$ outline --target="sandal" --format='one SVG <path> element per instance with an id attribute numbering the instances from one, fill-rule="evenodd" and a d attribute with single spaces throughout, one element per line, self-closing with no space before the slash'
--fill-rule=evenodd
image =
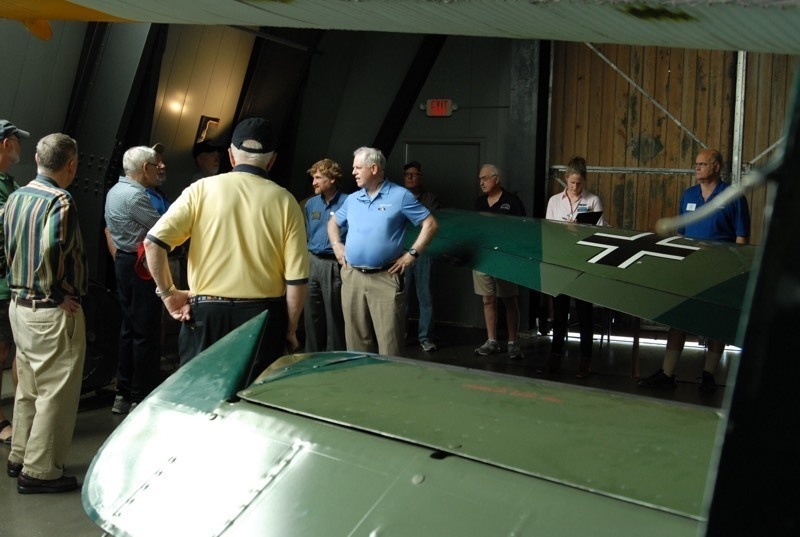
<path id="1" fill-rule="evenodd" d="M 0 422 L 0 433 L 2 433 L 5 429 L 10 428 L 12 428 L 12 424 L 9 420 L 3 420 L 1 421 Z M 11 444 L 12 441 L 13 429 L 12 430 L 12 434 L 10 434 L 4 439 L 2 439 L 2 442 L 6 444 Z"/>

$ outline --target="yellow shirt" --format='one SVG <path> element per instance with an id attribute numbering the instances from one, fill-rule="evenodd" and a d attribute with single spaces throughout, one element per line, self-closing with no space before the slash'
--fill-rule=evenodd
<path id="1" fill-rule="evenodd" d="M 259 298 L 285 296 L 287 282 L 304 284 L 310 274 L 303 214 L 295 198 L 283 188 L 262 176 L 242 170 L 258 170 L 249 166 L 238 166 L 233 172 L 198 180 L 187 187 L 151 230 L 148 235 L 172 248 L 191 238 L 188 256 L 188 283 L 193 294 L 235 298 Z"/>

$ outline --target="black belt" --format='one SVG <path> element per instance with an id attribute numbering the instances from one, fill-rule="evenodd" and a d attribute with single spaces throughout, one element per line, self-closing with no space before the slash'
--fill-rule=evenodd
<path id="1" fill-rule="evenodd" d="M 361 267 L 351 265 L 352 268 L 362 273 L 367 274 L 372 274 L 386 271 L 390 269 L 392 265 L 387 265 L 383 267 L 379 268 Z"/>
<path id="2" fill-rule="evenodd" d="M 335 255 L 336 254 L 328 253 L 317 253 L 311 252 L 314 256 L 320 259 L 329 260 L 335 260 L 337 259 Z"/>
<path id="3" fill-rule="evenodd" d="M 233 298 L 216 296 L 202 295 L 195 295 L 190 297 L 189 301 L 191 305 L 196 305 L 200 303 L 221 303 L 233 305 L 238 304 L 251 304 L 268 303 L 285 299 L 282 297 L 256 298 L 251 299 L 241 298 Z"/>
<path id="4" fill-rule="evenodd" d="M 18 297 L 14 297 L 13 301 L 19 306 L 36 309 L 41 308 L 43 309 L 48 308 L 55 308 L 59 305 L 49 300 L 30 300 Z"/>

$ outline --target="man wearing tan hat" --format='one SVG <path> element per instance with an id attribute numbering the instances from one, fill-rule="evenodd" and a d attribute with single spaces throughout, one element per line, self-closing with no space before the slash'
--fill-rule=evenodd
<path id="1" fill-rule="evenodd" d="M 0 119 L 0 211 L 4 207 L 9 195 L 19 187 L 12 176 L 7 173 L 11 166 L 16 164 L 20 161 L 21 153 L 21 140 L 29 138 L 30 134 L 26 131 L 20 129 L 6 119 Z M 4 274 L 0 281 L 0 396 L 2 392 L 2 372 L 9 357 L 13 360 L 14 341 L 8 315 L 10 294 L 7 281 Z M 6 418 L 1 405 L 0 407 L 0 441 L 7 444 L 11 444 L 12 428 L 12 423 Z M 16 388 L 16 364 L 12 363 L 12 369 L 13 382 Z M 0 248 L 0 255 L 5 256 L 4 252 Z M 0 264 L 5 265 L 5 260 Z"/>

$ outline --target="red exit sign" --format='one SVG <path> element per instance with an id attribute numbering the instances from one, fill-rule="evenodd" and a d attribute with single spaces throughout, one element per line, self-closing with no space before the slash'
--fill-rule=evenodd
<path id="1" fill-rule="evenodd" d="M 428 99 L 426 102 L 426 115 L 432 117 L 447 117 L 451 116 L 456 107 L 451 99 Z"/>

